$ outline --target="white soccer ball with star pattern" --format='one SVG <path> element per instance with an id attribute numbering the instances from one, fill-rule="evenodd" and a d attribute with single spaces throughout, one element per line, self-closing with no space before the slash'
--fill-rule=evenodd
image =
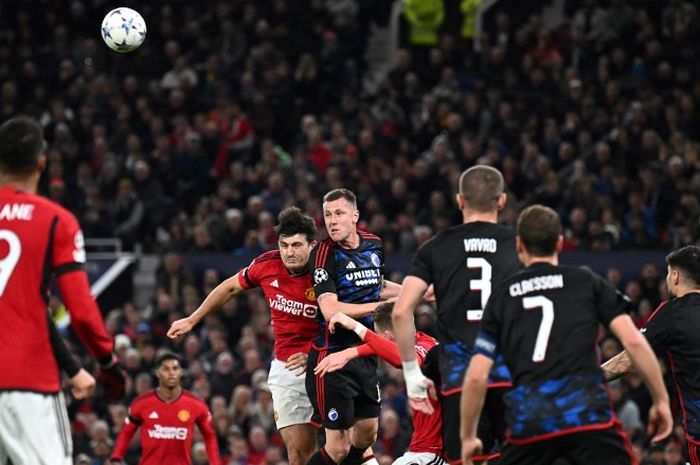
<path id="1" fill-rule="evenodd" d="M 146 24 L 142 16 L 135 10 L 125 7 L 120 7 L 110 11 L 103 19 L 101 30 L 101 35 L 105 43 L 112 49 L 118 52 L 123 53 L 131 52 L 139 47 L 145 39 L 147 31 Z"/>

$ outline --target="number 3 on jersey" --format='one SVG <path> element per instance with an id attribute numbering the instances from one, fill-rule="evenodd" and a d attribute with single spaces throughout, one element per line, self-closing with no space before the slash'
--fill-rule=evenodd
<path id="1" fill-rule="evenodd" d="M 0 241 L 8 243 L 8 251 L 5 257 L 0 260 L 0 296 L 2 296 L 12 274 L 19 260 L 21 253 L 21 243 L 19 238 L 13 231 L 6 229 L 0 229 Z"/>
<path id="2" fill-rule="evenodd" d="M 492 267 L 486 259 L 479 257 L 468 257 L 466 265 L 468 269 L 481 269 L 481 275 L 479 279 L 471 279 L 469 282 L 469 289 L 472 291 L 480 291 L 480 301 L 481 307 L 477 309 L 468 309 L 466 312 L 468 322 L 479 322 L 483 316 L 483 311 L 492 291 Z"/>

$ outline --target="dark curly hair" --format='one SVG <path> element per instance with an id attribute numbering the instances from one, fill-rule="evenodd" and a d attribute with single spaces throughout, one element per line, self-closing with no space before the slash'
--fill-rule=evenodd
<path id="1" fill-rule="evenodd" d="M 308 242 L 315 240 L 316 234 L 316 228 L 313 219 L 306 215 L 304 215 L 300 209 L 296 207 L 288 207 L 280 212 L 278 216 L 278 223 L 274 230 L 278 238 L 285 236 L 292 236 L 297 234 L 301 234 L 305 236 Z"/>

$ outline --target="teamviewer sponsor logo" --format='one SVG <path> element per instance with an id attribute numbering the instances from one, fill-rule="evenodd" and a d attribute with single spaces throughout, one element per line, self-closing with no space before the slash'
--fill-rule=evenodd
<path id="1" fill-rule="evenodd" d="M 317 313 L 317 306 L 315 305 L 307 304 L 290 299 L 288 299 L 278 293 L 274 299 L 270 298 L 268 299 L 270 308 L 297 316 L 302 316 L 310 318 L 315 318 Z"/>
<path id="2" fill-rule="evenodd" d="M 153 439 L 165 439 L 186 440 L 188 432 L 187 428 L 181 427 L 171 427 L 163 426 L 155 424 L 153 429 L 149 429 L 148 432 L 149 437 Z"/>

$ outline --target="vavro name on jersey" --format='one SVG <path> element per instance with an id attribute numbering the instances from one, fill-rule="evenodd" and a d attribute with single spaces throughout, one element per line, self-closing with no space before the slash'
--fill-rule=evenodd
<path id="1" fill-rule="evenodd" d="M 563 277 L 560 273 L 555 275 L 538 276 L 512 284 L 509 289 L 510 295 L 514 297 L 523 295 L 535 291 L 539 291 L 551 289 L 562 288 L 564 287 Z"/>
<path id="2" fill-rule="evenodd" d="M 497 241 L 492 238 L 470 238 L 468 239 L 464 239 L 464 246 L 466 252 L 476 252 L 497 253 Z"/>

